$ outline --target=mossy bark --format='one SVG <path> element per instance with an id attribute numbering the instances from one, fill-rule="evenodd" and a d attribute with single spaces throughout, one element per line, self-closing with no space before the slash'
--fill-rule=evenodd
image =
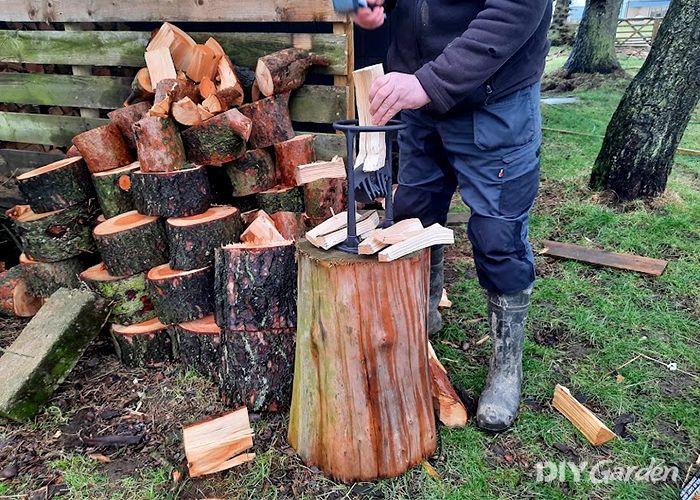
<path id="1" fill-rule="evenodd" d="M 28 177 L 19 176 L 16 181 L 19 189 L 35 213 L 44 213 L 62 209 L 85 202 L 94 197 L 95 193 L 90 179 L 90 175 L 84 160 L 75 160 L 62 167 Z"/>
<path id="2" fill-rule="evenodd" d="M 276 183 L 277 179 L 275 163 L 270 153 L 264 149 L 256 149 L 248 151 L 240 157 L 223 165 L 231 182 L 233 197 L 239 197 L 246 196 L 272 188 Z"/>
<path id="3" fill-rule="evenodd" d="M 167 243 L 167 238 L 162 220 L 159 219 L 130 229 L 105 235 L 97 235 L 95 238 L 106 267 L 110 274 L 117 276 L 130 276 L 150 269 L 161 264 L 168 262 L 169 257 Z"/>
<path id="4" fill-rule="evenodd" d="M 279 211 L 294 212 L 300 213 L 305 211 L 303 188 L 299 186 L 297 187 L 280 187 L 261 192 L 256 194 L 256 200 L 260 209 L 265 210 L 269 215 Z"/>
<path id="5" fill-rule="evenodd" d="M 617 26 L 622 0 L 587 0 L 582 19 L 580 24 L 571 53 L 563 68 L 570 73 L 612 73 L 621 69 L 615 51 L 615 41 L 617 30 Z"/>
<path id="6" fill-rule="evenodd" d="M 234 122 L 239 114 L 226 112 L 216 116 L 189 128 L 182 133 L 182 138 L 186 148 L 188 161 L 200 165 L 224 164 L 242 155 L 246 148 L 245 139 L 241 137 L 240 127 Z"/>
<path id="7" fill-rule="evenodd" d="M 151 102 L 142 102 L 117 109 L 108 113 L 108 117 L 119 129 L 131 150 L 134 151 L 137 149 L 135 133 L 132 127 L 137 122 L 146 116 L 151 107 Z"/>
<path id="8" fill-rule="evenodd" d="M 240 112 L 252 120 L 253 126 L 249 141 L 251 147 L 256 149 L 268 147 L 288 140 L 294 137 L 294 133 L 288 107 L 289 97 L 289 93 L 284 93 L 247 104 L 239 108 Z"/>
<path id="9" fill-rule="evenodd" d="M 110 218 L 134 209 L 133 198 L 131 192 L 131 175 L 139 169 L 138 163 L 132 169 L 127 171 L 120 170 L 118 173 L 93 176 L 92 180 L 100 207 L 105 217 Z"/>
<path id="10" fill-rule="evenodd" d="M 48 297 L 60 288 L 75 289 L 80 288 L 80 280 L 79 275 L 86 267 L 84 260 L 79 257 L 76 257 L 65 260 L 51 263 L 35 261 L 21 262 L 21 266 L 27 287 L 28 292 L 32 295 L 40 297 Z"/>
<path id="11" fill-rule="evenodd" d="M 133 202 L 136 209 L 140 214 L 165 217 L 182 217 L 194 215 L 204 212 L 209 208 L 211 201 L 211 194 L 206 171 L 203 166 L 170 172 L 134 172 L 131 177 Z"/>
<path id="12" fill-rule="evenodd" d="M 147 277 L 147 285 L 158 317 L 163 324 L 172 324 L 185 322 L 201 318 L 213 313 L 214 295 L 214 270 L 211 266 L 188 274 L 165 278 L 155 278 Z"/>
<path id="13" fill-rule="evenodd" d="M 168 172 L 183 169 L 185 164 L 185 152 L 181 136 L 174 122 L 169 118 L 146 116 L 131 127 L 135 135 L 141 172 Z"/>
<path id="14" fill-rule="evenodd" d="M 107 280 L 96 280 L 81 276 L 82 281 L 86 283 L 88 287 L 106 299 L 111 308 L 110 321 L 122 325 L 130 325 L 154 318 L 156 314 L 146 285 L 146 272 L 141 272 L 131 276 L 117 277 Z"/>
<path id="15" fill-rule="evenodd" d="M 664 192 L 671 171 L 676 150 L 700 98 L 700 80 L 698 76 L 700 56 L 700 9 L 696 2 L 688 0 L 674 0 L 662 23 L 651 51 L 640 71 L 628 87 L 608 126 L 605 138 L 591 176 L 590 184 L 593 189 L 606 189 L 614 191 L 622 200 L 656 196 Z"/>
<path id="16" fill-rule="evenodd" d="M 347 210 L 347 180 L 339 178 L 325 178 L 310 182 L 303 186 L 304 200 L 304 206 L 307 216 L 314 221 L 324 220 L 334 215 Z"/>
<path id="17" fill-rule="evenodd" d="M 152 365 L 174 360 L 174 354 L 172 338 L 168 327 L 165 326 L 161 329 L 153 332 L 131 335 L 121 335 L 112 330 L 112 337 L 117 355 L 123 364 L 129 367 L 147 367 Z"/>
<path id="18" fill-rule="evenodd" d="M 193 368 L 203 375 L 209 376 L 216 379 L 222 366 L 221 335 L 189 331 L 180 325 L 176 325 L 172 327 L 177 336 L 179 350 L 182 363 Z"/>
<path id="19" fill-rule="evenodd" d="M 130 149 L 119 129 L 114 123 L 109 124 L 89 130 L 78 135 L 73 138 L 73 143 L 79 150 L 89 169 L 92 173 L 115 169 L 132 163 L 134 159 Z"/>

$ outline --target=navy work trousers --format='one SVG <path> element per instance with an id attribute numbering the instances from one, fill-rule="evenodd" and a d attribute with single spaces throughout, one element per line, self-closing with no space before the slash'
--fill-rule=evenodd
<path id="1" fill-rule="evenodd" d="M 399 186 L 395 196 L 395 220 L 418 217 L 425 226 L 435 223 L 445 224 L 452 196 L 457 188 L 471 211 L 468 228 L 479 282 L 488 291 L 501 294 L 511 294 L 527 289 L 535 280 L 533 251 L 528 241 L 528 219 L 539 187 L 539 153 L 541 142 L 540 87 L 538 83 L 477 109 L 454 116 L 437 116 L 424 110 L 403 111 L 400 118 L 409 126 L 399 134 L 400 157 L 398 178 Z"/>

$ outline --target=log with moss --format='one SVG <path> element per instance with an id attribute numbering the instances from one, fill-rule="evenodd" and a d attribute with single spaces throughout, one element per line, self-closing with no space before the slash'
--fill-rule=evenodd
<path id="1" fill-rule="evenodd" d="M 252 123 L 250 119 L 244 116 L 236 109 L 232 109 L 189 128 L 182 133 L 182 137 L 187 153 L 188 161 L 200 165 L 222 164 L 230 161 L 243 154 L 246 148 L 246 143 L 251 133 Z"/>
<path id="2" fill-rule="evenodd" d="M 24 253 L 32 259 L 47 262 L 55 262 L 71 258 L 85 252 L 90 253 L 95 251 L 96 247 L 91 233 L 98 213 L 97 204 L 89 202 L 58 211 L 36 214 L 26 205 L 17 206 L 7 211 L 7 215 L 14 221 L 23 246 Z"/>
<path id="3" fill-rule="evenodd" d="M 117 276 L 130 276 L 150 269 L 158 265 L 168 262 L 168 255 L 167 238 L 162 220 L 154 216 L 141 215 L 135 211 L 130 211 L 107 220 L 95 227 L 94 236 L 105 265 L 110 274 Z"/>
<path id="4" fill-rule="evenodd" d="M 172 328 L 176 336 L 181 360 L 185 365 L 193 368 L 201 374 L 216 378 L 222 365 L 221 338 L 221 330 L 217 325 L 213 315 L 172 326 Z"/>
<path id="5" fill-rule="evenodd" d="M 270 153 L 264 149 L 250 150 L 238 158 L 223 165 L 231 181 L 233 197 L 239 197 L 246 196 L 269 189 L 276 185 L 277 179 L 275 163 Z"/>
<path id="6" fill-rule="evenodd" d="M 316 225 L 322 221 L 334 215 L 347 210 L 347 180 L 340 178 L 325 178 L 313 181 L 303 186 L 304 202 L 304 207 L 307 215 Z"/>
<path id="7" fill-rule="evenodd" d="M 135 135 L 140 167 L 142 172 L 166 172 L 179 170 L 185 167 L 185 152 L 181 136 L 174 122 L 169 118 L 165 117 L 147 116 L 132 126 Z"/>
<path id="8" fill-rule="evenodd" d="M 133 203 L 137 211 L 142 214 L 165 217 L 184 217 L 203 213 L 209 208 L 211 201 L 210 187 L 205 168 L 200 166 L 169 172 L 147 172 L 137 171 L 131 175 Z"/>
<path id="9" fill-rule="evenodd" d="M 201 214 L 188 217 L 167 219 L 166 224 L 170 254 L 170 265 L 171 269 L 186 270 L 197 269 L 213 265 L 215 249 L 225 245 L 238 242 L 242 229 L 242 223 L 240 212 L 236 207 L 224 206 L 216 206 Z"/>
<path id="10" fill-rule="evenodd" d="M 253 102 L 240 107 L 240 112 L 252 120 L 252 130 L 249 140 L 251 147 L 256 149 L 263 148 L 292 139 L 295 136 L 288 108 L 289 93 L 284 93 Z"/>
<path id="11" fill-rule="evenodd" d="M 300 135 L 288 140 L 274 145 L 277 171 L 280 184 L 287 186 L 296 186 L 296 167 L 300 165 L 305 165 L 314 162 L 316 158 L 314 148 L 314 135 L 306 134 L 308 135 Z"/>
<path id="12" fill-rule="evenodd" d="M 131 150 L 135 151 L 137 147 L 135 134 L 132 126 L 146 116 L 151 107 L 150 102 L 141 102 L 136 104 L 126 106 L 112 111 L 107 114 L 112 123 L 116 125 L 127 143 Z"/>
<path id="13" fill-rule="evenodd" d="M 80 282 L 79 275 L 86 267 L 85 262 L 82 258 L 77 257 L 55 262 L 41 262 L 30 258 L 23 253 L 20 256 L 19 261 L 25 280 L 28 292 L 34 296 L 43 297 L 48 297 L 60 288 L 75 289 L 80 287 Z"/>
<path id="14" fill-rule="evenodd" d="M 73 143 L 77 148 L 92 173 L 113 169 L 127 165 L 134 161 L 133 155 L 119 129 L 115 124 L 111 123 L 81 133 L 73 138 Z"/>
<path id="15" fill-rule="evenodd" d="M 16 266 L 8 270 L 0 273 L 0 315 L 15 317 L 32 317 L 40 308 L 42 303 L 41 298 L 29 293 L 23 271 L 21 266 Z"/>
<path id="16" fill-rule="evenodd" d="M 268 96 L 298 89 L 303 85 L 308 69 L 313 65 L 329 66 L 329 61 L 326 57 L 320 56 L 298 48 L 286 48 L 276 52 L 260 57 L 257 63 L 255 72 L 257 85 L 263 95 Z"/>
<path id="17" fill-rule="evenodd" d="M 153 301 L 157 316 L 163 323 L 170 324 L 185 322 L 201 318 L 213 313 L 214 295 L 214 269 L 210 267 L 185 271 L 174 270 L 167 263 L 153 268 L 147 273 L 147 286 Z"/>
<path id="18" fill-rule="evenodd" d="M 16 180 L 19 189 L 32 209 L 36 213 L 44 213 L 62 209 L 85 202 L 94 197 L 95 193 L 90 178 L 90 173 L 81 156 L 63 159 L 35 169 L 18 176 Z"/>
<path id="19" fill-rule="evenodd" d="M 269 215 L 279 211 L 296 212 L 304 212 L 304 195 L 302 187 L 289 187 L 279 186 L 268 190 L 257 193 L 255 198 L 260 209 L 265 210 Z"/>
<path id="20" fill-rule="evenodd" d="M 146 367 L 174 360 L 174 348 L 171 333 L 168 327 L 160 322 L 157 317 L 143 322 L 126 326 L 115 324 L 111 326 L 111 333 L 117 355 L 123 364 L 130 367 Z"/>
<path id="21" fill-rule="evenodd" d="M 129 276 L 115 276 L 109 273 L 104 263 L 99 263 L 83 271 L 79 277 L 88 287 L 106 299 L 110 307 L 110 321 L 122 325 L 129 325 L 142 322 L 157 317 L 146 285 L 146 271 Z"/>
<path id="22" fill-rule="evenodd" d="M 112 170 L 92 174 L 92 180 L 100 207 L 105 218 L 110 218 L 134 209 L 133 199 L 131 192 L 131 175 L 140 169 L 139 162 L 135 162 L 129 165 Z"/>

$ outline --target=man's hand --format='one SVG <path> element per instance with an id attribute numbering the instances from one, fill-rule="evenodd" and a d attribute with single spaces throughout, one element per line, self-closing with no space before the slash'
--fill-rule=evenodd
<path id="1" fill-rule="evenodd" d="M 356 24 L 366 30 L 373 30 L 378 28 L 384 24 L 385 14 L 383 5 L 385 0 L 367 0 L 368 8 L 361 8 L 354 14 L 353 19 Z"/>
<path id="2" fill-rule="evenodd" d="M 430 99 L 417 78 L 411 74 L 391 72 L 375 80 L 370 90 L 370 112 L 372 116 L 372 123 L 379 126 L 384 125 L 401 110 L 408 109 L 417 109 L 429 103 Z"/>

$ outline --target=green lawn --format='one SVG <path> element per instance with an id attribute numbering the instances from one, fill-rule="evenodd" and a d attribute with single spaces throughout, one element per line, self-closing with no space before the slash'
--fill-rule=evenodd
<path id="1" fill-rule="evenodd" d="M 609 498 L 637 500 L 643 498 L 677 498 L 680 482 L 657 484 L 617 481 L 595 484 L 584 474 L 583 482 L 574 482 L 570 470 L 564 482 L 537 483 L 535 464 L 544 461 L 611 462 L 611 466 L 648 466 L 652 460 L 679 468 L 681 482 L 700 452 L 700 334 L 700 159 L 678 155 L 666 194 L 656 202 L 609 206 L 602 197 L 587 190 L 587 180 L 601 141 L 595 138 L 546 132 L 544 137 L 541 195 L 532 218 L 531 238 L 536 251 L 541 248 L 540 240 L 552 239 L 670 260 L 666 273 L 656 278 L 537 256 L 538 281 L 535 288 L 525 351 L 524 402 L 514 428 L 499 435 L 484 434 L 470 421 L 467 428 L 456 430 L 441 428 L 438 452 L 429 460 L 441 477 L 436 480 L 420 466 L 397 479 L 347 486 L 328 481 L 315 471 L 304 468 L 285 446 L 283 425 L 275 427 L 263 421 L 254 423 L 258 435 L 269 434 L 258 448 L 256 462 L 206 480 L 189 480 L 174 486 L 170 478 L 172 465 L 149 466 L 119 480 L 108 479 L 100 464 L 68 449 L 50 467 L 62 473 L 73 498 L 201 498 L 205 494 L 231 498 L 283 498 L 295 494 L 308 498 L 405 498 L 418 499 L 565 498 Z M 455 305 L 446 313 L 446 326 L 434 344 L 454 383 L 475 399 L 483 386 L 490 344 L 473 345 L 487 333 L 484 296 L 476 281 L 464 231 L 459 231 L 459 251 L 451 254 L 456 277 L 450 281 L 449 294 Z M 578 104 L 543 107 L 544 126 L 602 136 L 627 82 L 617 80 L 598 89 L 572 93 L 581 99 Z M 620 416 L 632 415 L 627 438 L 620 438 L 595 449 L 549 404 L 556 383 L 564 384 L 589 405 L 611 428 Z M 697 112 L 682 144 L 700 150 L 700 117 Z M 618 379 L 613 371 L 641 353 L 660 361 L 677 363 L 676 372 L 642 357 L 620 369 Z M 0 495 L 22 492 L 24 477 L 10 483 L 0 483 Z M 173 418 L 183 420 L 191 417 L 175 414 Z"/>

